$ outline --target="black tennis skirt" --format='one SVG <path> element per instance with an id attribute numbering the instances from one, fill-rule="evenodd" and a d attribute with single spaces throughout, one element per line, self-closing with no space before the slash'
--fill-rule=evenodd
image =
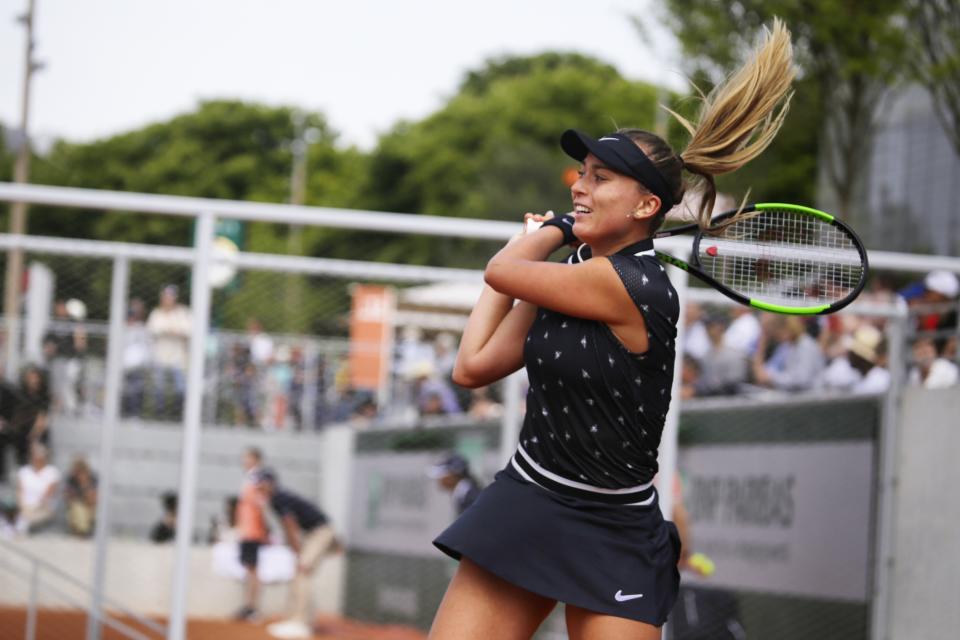
<path id="1" fill-rule="evenodd" d="M 591 611 L 661 626 L 667 619 L 678 594 L 680 542 L 676 527 L 663 519 L 654 490 L 653 499 L 642 505 L 611 504 L 558 492 L 536 484 L 521 474 L 513 462 L 495 476 L 495 480 L 460 517 L 433 541 L 440 550 L 457 560 L 465 556 L 484 569 L 517 586 L 545 597 Z"/>

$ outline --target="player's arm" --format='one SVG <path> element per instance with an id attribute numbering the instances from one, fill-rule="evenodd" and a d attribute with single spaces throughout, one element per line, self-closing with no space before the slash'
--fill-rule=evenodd
<path id="1" fill-rule="evenodd" d="M 494 290 L 489 284 L 485 284 L 480 297 L 472 310 L 461 339 L 452 376 L 454 382 L 461 386 L 472 388 L 483 386 L 499 380 L 522 367 L 524 339 L 535 316 L 536 306 L 522 301 L 517 305 L 514 297 Z M 546 259 L 552 251 L 552 247 L 544 247 L 539 255 L 541 260 Z M 525 234 L 520 234 L 509 241 L 508 246 L 523 238 Z M 525 219 L 543 217 L 526 214 Z"/>
<path id="2" fill-rule="evenodd" d="M 562 239 L 562 232 L 552 225 L 520 237 L 507 245 L 489 261 L 484 273 L 485 281 L 497 292 L 567 315 L 604 322 L 614 328 L 620 325 L 642 323 L 642 318 L 610 261 L 605 259 L 592 259 L 575 265 L 545 262 L 544 257 L 557 248 Z"/>
<path id="3" fill-rule="evenodd" d="M 453 381 L 459 385 L 470 388 L 480 387 L 501 379 L 522 367 L 523 340 L 534 318 L 536 310 L 533 305 L 523 302 L 515 305 L 513 298 L 494 291 L 489 285 L 485 285 L 478 301 L 472 311 L 461 339 L 453 372 Z"/>

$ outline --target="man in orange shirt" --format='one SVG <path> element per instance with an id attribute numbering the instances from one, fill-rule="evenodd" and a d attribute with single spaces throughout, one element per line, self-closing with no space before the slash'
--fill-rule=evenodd
<path id="1" fill-rule="evenodd" d="M 256 480 L 262 467 L 262 453 L 257 447 L 250 447 L 244 452 L 243 461 L 245 476 L 236 509 L 236 526 L 240 543 L 240 561 L 246 571 L 246 583 L 244 604 L 234 617 L 239 620 L 253 620 L 257 615 L 257 604 L 260 586 L 257 574 L 257 564 L 260 546 L 268 542 L 268 535 L 265 514 L 266 499 L 258 488 Z"/>

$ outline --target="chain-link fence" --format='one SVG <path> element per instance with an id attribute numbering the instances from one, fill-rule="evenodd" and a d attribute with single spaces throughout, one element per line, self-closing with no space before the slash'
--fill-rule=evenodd
<path id="1" fill-rule="evenodd" d="M 453 251 L 457 267 L 479 266 L 472 254 L 492 253 L 494 230 L 478 233 L 453 250 L 397 216 L 396 231 L 425 234 L 423 256 L 392 256 L 382 238 L 368 248 L 358 230 L 337 231 L 336 260 L 246 253 L 206 255 L 187 247 L 157 247 L 4 236 L 0 247 L 23 246 L 29 271 L 13 340 L 17 377 L 5 380 L 3 407 L 18 406 L 5 440 L 4 529 L 20 558 L 38 558 L 83 585 L 71 604 L 30 598 L 29 570 L 0 572 L 0 607 L 17 612 L 16 634 L 24 635 L 32 607 L 97 611 L 121 605 L 133 615 L 170 621 L 169 632 L 138 627 L 146 637 L 204 637 L 203 618 L 221 621 L 212 638 L 264 627 L 287 616 L 295 566 L 283 522 L 264 504 L 251 529 L 239 518 L 257 466 L 273 468 L 282 486 L 325 511 L 338 537 L 310 579 L 317 629 L 375 636 L 388 624 L 418 635 L 427 629 L 455 565 L 433 550 L 430 541 L 456 514 L 450 497 L 426 471 L 438 457 L 455 450 L 468 460 L 478 480 L 489 483 L 515 443 L 524 389 L 522 378 L 470 392 L 449 381 L 457 339 L 482 283 L 478 271 L 413 265 Z M 689 512 L 689 545 L 714 563 L 710 577 L 687 570 L 670 637 L 750 637 L 871 638 L 882 550 L 882 487 L 889 472 L 884 435 L 893 406 L 885 392 L 850 395 L 878 368 L 887 371 L 886 388 L 896 393 L 914 367 L 904 341 L 923 338 L 925 307 L 907 310 L 880 301 L 831 318 L 784 324 L 745 312 L 705 289 L 692 287 L 683 294 L 704 312 L 691 311 L 685 333 L 688 360 L 680 386 L 680 477 L 672 501 Z M 15 476 L 30 462 L 32 442 L 46 442 L 60 481 L 36 522 L 20 518 Z M 820 352 L 813 385 L 776 383 L 800 341 Z M 251 595 L 240 542 L 258 542 L 259 591 Z M 542 627 L 540 638 L 564 638 L 561 609 Z M 937 352 L 949 359 L 950 329 L 936 325 Z M 726 338 L 743 340 L 742 353 L 720 354 Z M 835 554 L 810 555 L 829 533 Z M 392 262 L 343 259 L 375 256 Z M 196 289 L 205 276 L 214 286 Z"/>

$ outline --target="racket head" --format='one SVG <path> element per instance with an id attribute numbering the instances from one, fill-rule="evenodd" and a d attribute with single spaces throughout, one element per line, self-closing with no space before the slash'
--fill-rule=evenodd
<path id="1" fill-rule="evenodd" d="M 744 208 L 743 218 L 714 233 L 698 232 L 694 238 L 691 264 L 709 283 L 731 297 L 761 310 L 794 315 L 809 315 L 833 313 L 846 306 L 858 296 L 865 285 L 868 272 L 867 252 L 856 233 L 847 225 L 828 213 L 798 205 L 779 203 L 758 203 Z"/>

